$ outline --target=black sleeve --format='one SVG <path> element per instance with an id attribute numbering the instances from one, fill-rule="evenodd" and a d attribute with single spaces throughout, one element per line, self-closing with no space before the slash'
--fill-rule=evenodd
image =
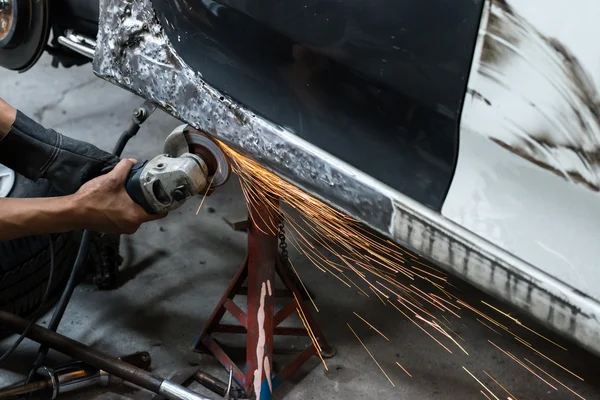
<path id="1" fill-rule="evenodd" d="M 40 178 L 48 179 L 62 194 L 71 194 L 77 191 L 85 182 L 109 171 L 119 162 L 119 158 L 88 143 L 73 139 L 51 129 L 47 129 L 31 119 L 21 112 L 17 110 L 17 117 L 9 133 L 0 142 L 0 162 L 20 174 L 34 181 Z"/>

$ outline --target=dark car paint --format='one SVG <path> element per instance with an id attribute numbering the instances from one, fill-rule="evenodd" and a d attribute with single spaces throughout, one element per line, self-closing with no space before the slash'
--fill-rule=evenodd
<path id="1" fill-rule="evenodd" d="M 177 53 L 208 82 L 257 113 L 290 130 L 302 138 L 433 209 L 440 209 L 451 181 L 458 151 L 458 123 L 478 27 L 483 0 L 475 0 L 459 3 L 449 0 L 412 1 L 382 0 L 367 2 L 355 0 L 338 1 L 310 0 L 299 2 L 268 0 L 224 0 L 219 3 L 209 0 L 152 0 L 159 20 Z"/>
<path id="2" fill-rule="evenodd" d="M 74 29 L 76 32 L 95 37 L 98 31 L 99 11 L 99 0 L 56 0 L 52 9 L 54 26 L 58 25 L 68 29 Z"/>

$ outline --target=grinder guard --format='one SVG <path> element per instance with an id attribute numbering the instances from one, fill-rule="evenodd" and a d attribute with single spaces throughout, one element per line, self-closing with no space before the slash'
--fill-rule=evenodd
<path id="1" fill-rule="evenodd" d="M 166 138 L 163 149 L 164 153 L 172 157 L 179 157 L 186 153 L 192 153 L 200 156 L 206 164 L 208 177 L 212 188 L 221 186 L 228 181 L 231 174 L 231 169 L 227 158 L 218 144 L 208 135 L 185 124 L 178 127 Z"/>

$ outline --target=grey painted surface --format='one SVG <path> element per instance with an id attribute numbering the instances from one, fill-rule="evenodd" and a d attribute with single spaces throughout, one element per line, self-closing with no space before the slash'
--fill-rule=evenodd
<path id="1" fill-rule="evenodd" d="M 392 308 L 381 305 L 377 299 L 367 299 L 349 290 L 335 279 L 324 275 L 293 252 L 293 260 L 305 281 L 317 295 L 316 301 L 321 310 L 317 317 L 330 341 L 338 348 L 338 355 L 329 362 L 329 371 L 325 372 L 319 360 L 313 359 L 304 372 L 295 378 L 295 385 L 285 384 L 275 398 L 289 400 L 330 399 L 334 400 L 357 399 L 456 400 L 484 399 L 476 382 L 461 369 L 463 365 L 486 383 L 493 384 L 483 373 L 483 368 L 512 392 L 517 399 L 578 399 L 564 389 L 554 391 L 489 345 L 489 339 L 510 352 L 538 363 L 588 399 L 600 399 L 600 388 L 592 384 L 596 379 L 595 367 L 598 361 L 569 343 L 567 353 L 532 335 L 520 334 L 535 347 L 548 354 L 586 379 L 584 383 L 526 351 L 507 335 L 499 336 L 478 323 L 472 314 L 463 313 L 461 320 L 450 319 L 464 340 L 470 357 L 456 351 L 450 355 Z M 127 259 L 123 270 L 124 276 L 135 277 L 118 290 L 110 292 L 97 292 L 92 285 L 84 284 L 78 288 L 59 331 L 115 355 L 149 349 L 157 372 L 166 377 L 195 363 L 225 379 L 225 374 L 210 357 L 194 354 L 189 351 L 190 345 L 232 277 L 245 252 L 245 234 L 232 232 L 221 218 L 226 215 L 243 215 L 244 206 L 239 188 L 232 182 L 208 198 L 200 215 L 194 216 L 199 201 L 192 201 L 165 220 L 145 225 L 134 235 L 124 240 L 123 252 Z M 104 148 L 110 148 L 129 119 L 129 112 L 141 101 L 134 96 L 94 77 L 88 67 L 66 70 L 53 70 L 45 57 L 29 74 L 20 75 L 3 72 L 0 76 L 0 95 L 46 124 L 66 134 L 92 142 Z M 141 158 L 150 157 L 160 150 L 165 136 L 178 122 L 161 112 L 156 112 L 126 150 L 125 155 Z M 31 362 L 36 347 L 26 340 L 21 351 L 7 364 L 0 367 L 0 383 L 5 384 L 15 381 Z M 63 397 L 67 399 L 150 399 L 150 395 L 119 385 L 106 391 L 95 390 Z M 350 322 L 397 386 L 392 387 L 346 327 L 346 322 Z M 366 318 L 390 338 L 389 342 L 370 330 L 353 315 L 354 311 Z M 485 296 L 471 287 L 459 284 L 470 302 L 475 303 Z M 553 339 L 560 341 L 515 313 L 520 320 Z M 414 377 L 409 379 L 395 364 L 399 360 Z M 65 359 L 51 352 L 53 363 Z M 287 342 L 298 349 L 304 341 Z M 9 346 L 6 340 L 0 346 L 0 352 Z M 501 390 L 494 390 L 501 400 Z"/>
<path id="2" fill-rule="evenodd" d="M 582 292 L 574 290 L 559 278 L 540 270 L 456 224 L 298 137 L 291 132 L 254 114 L 203 81 L 201 73 L 190 68 L 172 48 L 156 18 L 150 1 L 127 2 L 104 0 L 101 4 L 101 17 L 94 71 L 100 76 L 154 101 L 174 115 L 196 127 L 207 132 L 253 158 L 282 177 L 420 254 L 438 263 L 446 269 L 533 316 L 549 327 L 570 337 L 599 354 L 600 304 Z M 504 279 L 496 279 L 497 271 Z"/>

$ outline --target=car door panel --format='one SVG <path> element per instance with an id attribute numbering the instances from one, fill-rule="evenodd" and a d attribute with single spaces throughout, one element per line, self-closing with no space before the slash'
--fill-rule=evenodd
<path id="1" fill-rule="evenodd" d="M 600 301 L 600 265 L 595 246 L 600 240 L 600 232 L 595 221 L 600 214 L 600 104 L 597 93 L 600 82 L 600 48 L 594 39 L 600 34 L 595 18 L 600 12 L 600 3 L 591 0 L 579 2 L 577 7 L 566 1 L 494 1 L 486 6 L 473 72 L 469 82 L 461 126 L 461 143 L 456 174 L 442 211 L 445 216 L 586 295 Z"/>

